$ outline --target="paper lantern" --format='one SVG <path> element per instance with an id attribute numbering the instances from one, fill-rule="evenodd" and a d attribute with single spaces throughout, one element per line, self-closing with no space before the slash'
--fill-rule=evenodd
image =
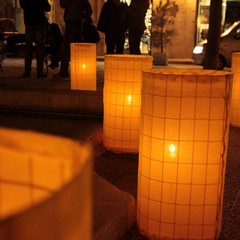
<path id="1" fill-rule="evenodd" d="M 231 87 L 231 73 L 222 71 L 189 69 L 155 69 L 143 72 L 142 101 L 141 108 L 138 183 L 137 212 L 137 223 L 140 231 L 150 239 L 216 239 L 221 229 L 221 219 L 228 135 L 228 115 Z"/>
<path id="2" fill-rule="evenodd" d="M 92 239 L 92 199 L 91 184 L 92 166 L 91 152 L 88 147 L 67 139 L 26 131 L 20 131 L 0 128 L 0 240 L 24 240 L 28 239 L 41 240 L 51 240 L 56 239 L 61 240 Z"/>
<path id="3" fill-rule="evenodd" d="M 236 52 L 235 51 L 232 55 L 232 72 L 234 73 L 233 78 L 232 98 L 231 107 L 231 113 L 230 124 L 237 127 L 240 127 L 240 53 Z"/>
<path id="4" fill-rule="evenodd" d="M 105 55 L 104 74 L 104 112 L 103 135 L 103 143 L 106 148 L 112 151 L 121 152 L 138 152 L 139 138 L 139 125 L 141 92 L 142 74 L 142 69 L 148 69 L 152 67 L 152 56 L 134 55 L 119 55 Z"/>
<path id="5" fill-rule="evenodd" d="M 96 90 L 96 57 L 96 44 L 94 43 L 71 43 L 71 68 L 70 66 L 71 72 L 71 89 L 74 90 Z"/>

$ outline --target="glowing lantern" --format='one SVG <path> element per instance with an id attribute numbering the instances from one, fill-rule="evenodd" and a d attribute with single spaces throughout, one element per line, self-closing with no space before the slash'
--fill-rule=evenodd
<path id="1" fill-rule="evenodd" d="M 154 69 L 147 71 L 143 71 L 142 99 L 141 108 L 138 183 L 137 222 L 140 231 L 150 239 L 216 239 L 221 229 L 221 219 L 228 135 L 228 115 L 231 87 L 231 73 L 222 71 L 185 69 Z"/>
<path id="2" fill-rule="evenodd" d="M 71 43 L 71 89 L 74 90 L 96 90 L 96 44 L 94 43 Z"/>
<path id="3" fill-rule="evenodd" d="M 119 55 L 105 55 L 104 74 L 104 114 L 103 137 L 103 143 L 106 148 L 113 151 L 124 152 L 138 152 L 139 138 L 139 125 L 141 92 L 142 74 L 142 69 L 148 69 L 152 67 L 152 57 L 140 55 Z"/>
<path id="4" fill-rule="evenodd" d="M 234 52 L 232 55 L 232 72 L 234 73 L 233 78 L 232 98 L 231 107 L 231 113 L 230 124 L 237 127 L 240 127 L 240 66 L 239 68 L 240 60 L 240 53 Z"/>
<path id="5" fill-rule="evenodd" d="M 90 148 L 80 144 L 71 140 L 27 131 L 20 131 L 0 128 L 0 235 L 0 239 L 22 240 L 27 239 L 45 240 L 60 239 L 58 240 L 92 239 L 92 203 L 91 180 L 92 171 L 91 169 L 92 161 Z"/>

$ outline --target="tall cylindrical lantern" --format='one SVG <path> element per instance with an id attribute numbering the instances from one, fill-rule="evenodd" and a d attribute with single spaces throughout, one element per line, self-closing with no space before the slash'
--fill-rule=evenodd
<path id="1" fill-rule="evenodd" d="M 70 66 L 71 76 L 71 89 L 74 90 L 96 90 L 97 86 L 96 79 L 96 44 L 94 43 L 71 43 L 71 62 Z"/>
<path id="2" fill-rule="evenodd" d="M 137 214 L 137 223 L 140 231 L 150 239 L 190 239 L 213 240 L 217 238 L 221 228 L 221 220 L 227 147 L 228 133 L 228 113 L 231 89 L 231 73 L 222 71 L 189 69 L 154 69 L 143 72 L 142 101 L 141 105 L 140 138 L 138 179 Z"/>
<path id="3" fill-rule="evenodd" d="M 92 239 L 92 176 L 92 163 L 91 150 L 87 147 L 69 139 L 62 138 L 28 131 L 21 131 L 17 130 L 0 128 L 0 240 L 24 240 L 28 239 L 41 240 L 51 240 L 56 239 L 61 240 Z"/>
<path id="4" fill-rule="evenodd" d="M 112 151 L 121 152 L 138 152 L 139 142 L 139 125 L 141 92 L 142 76 L 142 69 L 150 69 L 152 66 L 152 56 L 134 55 L 115 55 L 105 55 L 104 76 L 104 111 L 103 134 L 103 143 L 106 148 Z"/>
<path id="5" fill-rule="evenodd" d="M 232 98 L 231 107 L 231 117 L 230 124 L 237 127 L 240 127 L 240 53 L 238 52 L 234 52 L 232 55 L 232 72 L 234 73 L 233 78 Z"/>

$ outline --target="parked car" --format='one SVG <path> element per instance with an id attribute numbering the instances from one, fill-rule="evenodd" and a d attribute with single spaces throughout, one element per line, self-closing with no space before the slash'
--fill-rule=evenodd
<path id="1" fill-rule="evenodd" d="M 233 52 L 240 52 L 240 21 L 237 21 L 224 32 L 221 34 L 220 41 L 219 50 L 218 65 L 218 69 L 222 69 L 225 67 L 231 67 L 232 55 Z M 193 59 L 195 64 L 203 65 L 203 62 L 206 49 L 207 40 L 203 41 L 199 42 L 195 47 L 193 51 Z"/>

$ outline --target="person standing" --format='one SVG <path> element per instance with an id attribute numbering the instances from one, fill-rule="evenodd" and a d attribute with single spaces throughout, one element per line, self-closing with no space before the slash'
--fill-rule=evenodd
<path id="1" fill-rule="evenodd" d="M 47 20 L 45 13 L 51 11 L 51 6 L 47 0 L 20 0 L 20 6 L 23 10 L 24 15 L 25 33 L 25 72 L 23 73 L 23 77 L 30 77 L 31 75 L 32 62 L 33 48 L 33 42 L 35 42 L 36 48 L 37 73 L 37 78 L 42 78 L 47 77 L 47 74 L 43 72 L 43 68 L 45 53 L 44 49 L 45 47 L 46 34 Z"/>
<path id="2" fill-rule="evenodd" d="M 149 0 L 132 0 L 129 8 L 130 8 L 129 30 L 129 40 L 130 54 L 141 54 L 140 47 L 141 38 L 143 34 L 145 29 L 146 29 L 145 20 L 146 13 L 149 7 Z"/>
<path id="3" fill-rule="evenodd" d="M 48 49 L 51 56 L 51 62 L 49 66 L 51 69 L 54 69 L 59 67 L 60 57 L 60 51 L 63 39 L 63 35 L 62 30 L 59 24 L 55 23 L 51 23 L 48 27 L 48 35 L 47 39 Z"/>
<path id="4" fill-rule="evenodd" d="M 63 38 L 63 42 L 61 50 L 61 61 L 60 72 L 55 77 L 69 78 L 69 72 L 70 50 L 70 43 L 77 42 L 82 42 L 83 40 L 83 22 L 91 16 L 93 11 L 92 10 L 91 6 L 88 0 L 60 0 L 60 7 L 64 9 L 64 14 L 65 30 Z"/>
<path id="5" fill-rule="evenodd" d="M 125 37 L 125 33 L 127 29 L 129 15 L 127 3 L 120 2 L 120 0 L 107 0 L 103 5 L 98 22 L 97 27 L 97 29 L 105 34 L 106 52 L 108 54 L 122 54 L 124 50 Z"/>

